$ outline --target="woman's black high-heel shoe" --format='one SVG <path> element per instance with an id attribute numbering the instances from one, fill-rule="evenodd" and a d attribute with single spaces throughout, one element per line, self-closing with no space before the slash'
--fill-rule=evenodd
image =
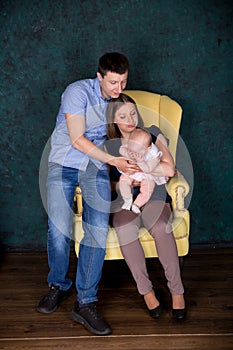
<path id="1" fill-rule="evenodd" d="M 159 318 L 161 316 L 163 309 L 162 305 L 161 304 L 156 307 L 156 308 L 149 310 L 150 316 L 153 318 Z"/>
<path id="2" fill-rule="evenodd" d="M 172 311 L 173 317 L 180 320 L 185 318 L 186 314 L 186 308 L 182 309 L 172 309 Z"/>

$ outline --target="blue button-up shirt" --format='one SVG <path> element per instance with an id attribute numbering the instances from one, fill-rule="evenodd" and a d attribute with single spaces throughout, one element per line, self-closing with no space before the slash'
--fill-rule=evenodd
<path id="1" fill-rule="evenodd" d="M 60 108 L 57 117 L 56 125 L 51 138 L 51 149 L 49 157 L 49 162 L 57 163 L 67 167 L 77 168 L 75 169 L 85 170 L 90 160 L 95 163 L 97 167 L 101 167 L 103 164 L 99 161 L 89 157 L 88 155 L 78 150 L 71 145 L 69 134 L 66 122 L 65 114 L 77 115 L 77 119 L 80 115 L 85 117 L 85 131 L 84 136 L 89 140 L 102 149 L 103 149 L 103 144 L 106 139 L 107 130 L 106 115 L 106 108 L 110 98 L 106 99 L 102 97 L 98 78 L 93 79 L 87 79 L 74 82 L 68 86 L 62 95 Z"/>

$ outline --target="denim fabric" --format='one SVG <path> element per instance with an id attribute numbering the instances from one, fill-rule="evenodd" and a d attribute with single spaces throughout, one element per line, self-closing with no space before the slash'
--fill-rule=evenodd
<path id="1" fill-rule="evenodd" d="M 110 186 L 108 172 L 105 165 L 102 169 L 99 169 L 90 161 L 85 172 L 77 169 L 65 167 L 55 163 L 50 163 L 47 182 L 47 189 L 48 223 L 49 227 L 48 232 L 48 260 L 50 271 L 48 275 L 48 283 L 58 286 L 63 290 L 67 290 L 71 287 L 72 283 L 68 276 L 70 246 L 70 242 L 73 237 L 73 205 L 75 189 L 78 183 L 82 191 L 83 199 L 83 219 L 84 237 L 80 243 L 76 280 L 76 285 L 79 303 L 83 304 L 97 301 L 97 295 L 98 285 L 101 275 L 104 260 L 110 208 Z"/>

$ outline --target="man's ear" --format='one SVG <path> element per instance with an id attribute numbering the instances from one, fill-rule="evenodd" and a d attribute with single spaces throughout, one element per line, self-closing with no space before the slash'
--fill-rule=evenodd
<path id="1" fill-rule="evenodd" d="M 104 79 L 103 78 L 99 72 L 97 72 L 97 76 L 100 82 Z"/>

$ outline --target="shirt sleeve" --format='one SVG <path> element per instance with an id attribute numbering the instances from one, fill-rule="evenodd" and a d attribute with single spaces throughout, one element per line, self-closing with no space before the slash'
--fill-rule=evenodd
<path id="1" fill-rule="evenodd" d="M 75 82 L 77 83 L 71 84 L 69 85 L 64 92 L 62 96 L 62 105 L 63 113 L 66 114 L 75 114 L 84 115 L 85 113 L 85 109 L 87 105 L 87 98 L 85 89 L 81 86 L 79 82 Z"/>

